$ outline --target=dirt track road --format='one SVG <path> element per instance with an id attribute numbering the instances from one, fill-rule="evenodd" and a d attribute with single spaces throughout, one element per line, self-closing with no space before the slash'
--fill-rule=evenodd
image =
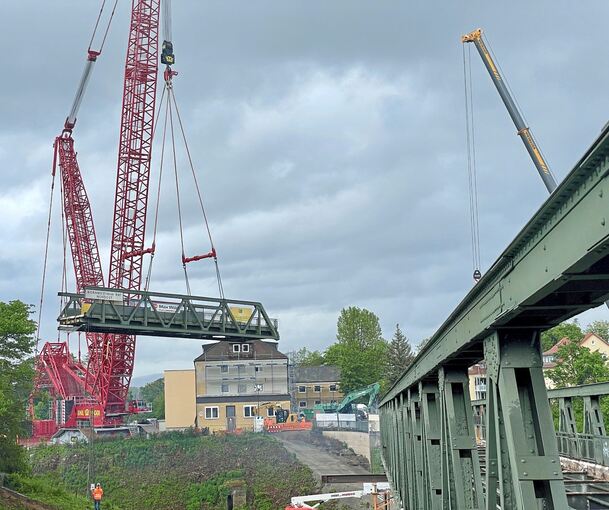
<path id="1" fill-rule="evenodd" d="M 308 436 L 303 434 L 286 432 L 276 436 L 288 451 L 295 454 L 298 460 L 309 467 L 320 480 L 322 475 L 341 474 L 369 474 L 369 470 L 363 467 L 356 457 L 352 455 L 339 455 L 335 450 L 326 448 L 308 441 Z M 340 508 L 365 509 L 370 507 L 370 499 L 349 499 L 341 500 Z M 362 484 L 336 484 L 323 486 L 323 492 L 338 492 L 362 489 Z"/>

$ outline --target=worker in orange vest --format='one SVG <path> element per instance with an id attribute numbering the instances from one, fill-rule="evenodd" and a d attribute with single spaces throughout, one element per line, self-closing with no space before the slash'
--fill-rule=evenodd
<path id="1" fill-rule="evenodd" d="M 95 488 L 91 491 L 94 502 L 94 509 L 96 510 L 100 510 L 101 508 L 101 502 L 103 495 L 103 490 L 101 487 L 100 483 L 97 483 Z"/>

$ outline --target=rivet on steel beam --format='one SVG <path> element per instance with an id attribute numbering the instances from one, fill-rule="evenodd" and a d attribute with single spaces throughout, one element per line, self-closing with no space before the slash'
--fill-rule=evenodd
<path id="1" fill-rule="evenodd" d="M 523 473 L 524 476 L 528 476 L 528 473 L 526 472 Z"/>
<path id="2" fill-rule="evenodd" d="M 604 217 L 601 221 L 601 225 L 604 226 L 605 224 L 605 219 Z"/>

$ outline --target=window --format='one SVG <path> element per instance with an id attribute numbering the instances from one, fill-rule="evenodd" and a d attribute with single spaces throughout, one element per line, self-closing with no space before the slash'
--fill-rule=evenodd
<path id="1" fill-rule="evenodd" d="M 242 383 L 241 383 L 239 384 L 238 385 L 238 393 L 246 393 L 247 391 L 247 385 Z"/>
<path id="2" fill-rule="evenodd" d="M 331 384 L 329 387 L 329 391 L 334 392 L 338 390 L 337 385 L 335 384 Z"/>
<path id="3" fill-rule="evenodd" d="M 241 345 L 239 344 L 233 344 L 232 347 L 232 352 L 235 353 L 241 352 Z"/>
<path id="4" fill-rule="evenodd" d="M 317 392 L 321 392 L 321 386 L 319 385 L 315 385 L 314 387 L 314 391 Z"/>
<path id="5" fill-rule="evenodd" d="M 228 365 L 221 365 L 221 372 L 224 373 L 228 372 L 229 369 Z"/>
<path id="6" fill-rule="evenodd" d="M 250 352 L 250 345 L 248 344 L 243 344 L 241 347 L 241 351 L 244 352 Z"/>
<path id="7" fill-rule="evenodd" d="M 321 404 L 321 400 L 316 400 L 315 403 L 315 405 L 317 405 Z"/>
<path id="8" fill-rule="evenodd" d="M 306 393 L 306 386 L 299 386 L 298 388 L 298 392 L 301 393 Z"/>
<path id="9" fill-rule="evenodd" d="M 256 406 L 254 405 L 244 405 L 243 407 L 244 413 L 244 417 L 249 418 L 254 417 L 256 414 Z"/>
<path id="10" fill-rule="evenodd" d="M 221 386 L 221 390 L 224 394 L 225 393 L 229 392 L 229 385 L 227 384 L 222 384 Z"/>
<path id="11" fill-rule="evenodd" d="M 274 409 L 270 407 L 268 407 L 267 410 L 267 417 L 273 417 L 275 416 L 274 411 Z"/>
<path id="12" fill-rule="evenodd" d="M 261 366 L 256 366 L 255 369 L 256 372 L 261 372 L 263 371 L 263 367 Z"/>
<path id="13" fill-rule="evenodd" d="M 305 401 L 300 401 L 299 403 L 299 407 L 302 408 L 306 408 L 307 406 L 307 402 Z"/>
<path id="14" fill-rule="evenodd" d="M 211 407 L 205 407 L 205 419 L 218 419 L 219 417 L 219 407 L 215 406 Z"/>

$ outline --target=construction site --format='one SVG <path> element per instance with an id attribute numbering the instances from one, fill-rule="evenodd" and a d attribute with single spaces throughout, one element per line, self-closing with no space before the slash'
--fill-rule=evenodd
<path id="1" fill-rule="evenodd" d="M 34 45 L 19 62 L 44 61 L 34 90 L 27 65 L 10 72 L 25 84 L 7 102 L 0 126 L 0 159 L 6 175 L 0 203 L 6 233 L 0 237 L 0 319 L 0 510 L 280 509 L 345 508 L 384 510 L 587 510 L 609 508 L 609 258 L 609 105 L 598 82 L 570 69 L 603 58 L 600 21 L 608 8 L 586 13 L 586 28 L 559 12 L 538 34 L 511 10 L 451 7 L 423 38 L 423 24 L 439 14 L 434 7 L 373 5 L 342 0 L 332 5 L 177 2 L 170 0 L 101 0 L 80 5 L 64 0 L 58 6 L 12 5 L 5 19 L 9 53 L 28 43 L 18 27 L 32 20 Z M 510 41 L 515 19 L 528 42 Z M 577 43 L 557 42 L 568 27 Z M 551 166 L 542 145 L 558 155 Z M 550 5 L 531 7 L 540 17 Z M 46 60 L 61 63 L 50 73 Z M 395 327 L 391 341 L 382 331 Z M 56 33 L 54 45 L 42 42 Z"/>

